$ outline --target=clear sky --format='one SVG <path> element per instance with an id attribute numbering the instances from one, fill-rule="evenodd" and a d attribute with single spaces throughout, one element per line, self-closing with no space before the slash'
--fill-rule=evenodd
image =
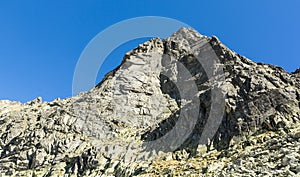
<path id="1" fill-rule="evenodd" d="M 65 0 L 37 1 L 29 0 L 1 0 L 0 5 L 0 99 L 19 100 L 17 101 L 25 102 L 42 95 L 44 101 L 50 101 L 58 97 L 63 98 L 70 97 L 72 93 L 72 84 L 74 69 L 82 51 L 92 38 L 107 27 L 125 19 L 142 16 L 162 16 L 176 19 L 186 23 L 201 33 L 208 36 L 215 35 L 230 48 L 252 60 L 281 66 L 288 71 L 291 72 L 300 67 L 299 57 L 300 47 L 299 43 L 300 39 L 300 0 L 253 0 L 249 1 L 233 0 L 226 1 L 222 0 L 207 1 L 197 0 L 174 0 L 170 1 L 164 0 L 139 1 L 133 0 L 122 1 L 102 0 L 77 1 Z M 138 43 L 142 43 L 145 39 L 131 41 L 119 47 L 109 56 L 98 75 L 99 82 L 104 74 L 119 64 L 125 52 L 135 47 Z"/>

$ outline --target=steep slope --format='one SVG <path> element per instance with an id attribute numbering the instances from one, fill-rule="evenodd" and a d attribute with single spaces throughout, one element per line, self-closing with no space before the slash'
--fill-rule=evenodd
<path id="1" fill-rule="evenodd" d="M 1 130 L 0 153 L 0 170 L 3 175 L 12 176 L 103 176 L 107 175 L 126 176 L 136 175 L 155 176 L 160 174 L 179 175 L 198 175 L 225 176 L 242 174 L 250 176 L 293 175 L 300 174 L 299 138 L 300 100 L 299 69 L 290 75 L 280 67 L 254 62 L 237 54 L 223 45 L 216 37 L 206 37 L 191 29 L 183 28 L 165 40 L 154 38 L 126 54 L 120 66 L 106 75 L 102 82 L 88 92 L 62 100 L 58 99 L 51 102 L 42 102 L 40 97 L 26 104 L 0 100 L 0 125 Z"/>

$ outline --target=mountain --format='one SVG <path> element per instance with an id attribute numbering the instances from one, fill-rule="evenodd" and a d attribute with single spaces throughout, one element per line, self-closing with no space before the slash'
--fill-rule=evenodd
<path id="1" fill-rule="evenodd" d="M 189 28 L 182 28 L 166 39 L 155 38 L 126 53 L 120 66 L 106 75 L 104 79 L 91 90 L 70 98 L 55 100 L 51 102 L 44 102 L 39 98 L 24 104 L 6 100 L 0 101 L 0 171 L 3 176 L 293 176 L 300 175 L 300 123 L 300 69 L 291 74 L 276 66 L 254 62 L 234 52 L 221 43 L 217 37 L 206 37 Z"/>

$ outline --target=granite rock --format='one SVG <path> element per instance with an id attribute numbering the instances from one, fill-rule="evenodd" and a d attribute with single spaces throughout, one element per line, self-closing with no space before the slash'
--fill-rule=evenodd
<path id="1" fill-rule="evenodd" d="M 300 175 L 299 141 L 300 137 L 299 121 L 300 117 L 300 80 L 299 69 L 292 73 L 288 73 L 278 66 L 254 62 L 228 49 L 216 36 L 210 37 L 204 36 L 189 28 L 182 28 L 166 39 L 154 38 L 125 54 L 122 64 L 106 75 L 104 79 L 91 90 L 66 99 L 57 99 L 51 102 L 43 102 L 41 97 L 24 104 L 5 100 L 0 101 L 0 175 L 5 176 L 177 176 L 291 176 Z"/>

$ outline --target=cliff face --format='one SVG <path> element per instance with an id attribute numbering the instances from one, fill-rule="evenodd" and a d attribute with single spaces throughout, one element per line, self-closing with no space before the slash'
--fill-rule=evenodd
<path id="1" fill-rule="evenodd" d="M 40 97 L 26 104 L 0 100 L 0 153 L 0 170 L 3 175 L 12 176 L 102 176 L 110 175 L 121 176 L 156 176 L 160 174 L 181 175 L 192 175 L 225 176 L 242 174 L 246 176 L 257 175 L 263 176 L 300 174 L 299 140 L 300 136 L 299 122 L 300 116 L 300 75 L 298 70 L 291 74 L 276 66 L 254 62 L 237 54 L 225 46 L 215 37 L 210 38 L 202 35 L 192 29 L 183 28 L 166 39 L 152 39 L 126 54 L 120 66 L 106 75 L 102 82 L 88 92 L 62 100 L 58 99 L 51 102 L 42 102 Z"/>

